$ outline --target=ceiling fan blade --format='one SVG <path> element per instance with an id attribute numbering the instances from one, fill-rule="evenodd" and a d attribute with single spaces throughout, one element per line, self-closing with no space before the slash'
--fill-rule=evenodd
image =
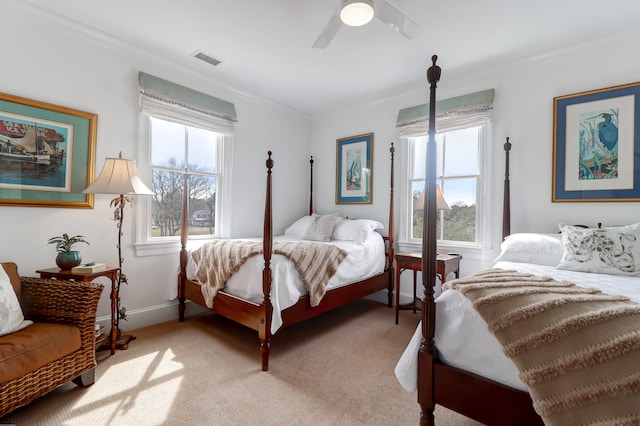
<path id="1" fill-rule="evenodd" d="M 340 8 L 338 8 L 327 23 L 322 31 L 316 40 L 312 47 L 314 48 L 323 49 L 327 47 L 342 26 L 342 22 L 340 18 Z"/>
<path id="2" fill-rule="evenodd" d="M 407 17 L 401 12 L 395 8 L 385 0 L 373 0 L 375 13 L 375 16 L 383 22 L 391 27 L 407 38 L 412 39 L 423 31 L 421 27 Z"/>

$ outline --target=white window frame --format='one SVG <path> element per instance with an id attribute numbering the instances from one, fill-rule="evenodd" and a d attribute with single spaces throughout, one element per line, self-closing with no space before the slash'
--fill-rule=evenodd
<path id="1" fill-rule="evenodd" d="M 476 224 L 477 242 L 469 242 L 438 240 L 437 243 L 439 252 L 476 253 L 479 257 L 487 249 L 491 249 L 491 228 L 492 224 L 491 217 L 491 172 L 492 168 L 491 123 L 486 123 L 481 125 L 475 124 L 468 127 L 479 127 L 479 141 L 480 145 L 479 160 L 479 175 L 476 190 Z M 419 250 L 421 246 L 421 239 L 411 238 L 412 217 L 411 217 L 413 197 L 412 190 L 413 175 L 410 143 L 410 139 L 426 136 L 426 132 L 405 136 L 401 138 L 405 154 L 401 160 L 401 170 L 405 171 L 401 186 L 399 247 L 400 251 Z"/>
<path id="2" fill-rule="evenodd" d="M 233 133 L 223 121 L 215 118 L 179 107 L 165 104 L 153 100 L 143 99 L 140 117 L 138 164 L 139 171 L 150 183 L 151 177 L 150 155 L 151 151 L 150 126 L 150 116 L 161 119 L 213 131 L 222 135 L 222 141 L 219 145 L 220 165 L 221 163 L 220 177 L 216 184 L 217 188 L 220 192 L 217 199 L 216 214 L 219 225 L 216 229 L 216 237 L 228 237 L 230 233 L 230 218 L 232 217 L 230 197 L 231 191 Z M 151 197 L 137 197 L 135 201 L 136 205 L 136 238 L 135 247 L 137 256 L 150 256 L 177 253 L 180 249 L 180 236 L 157 237 L 152 238 L 150 233 L 152 220 L 152 202 Z M 202 241 L 214 238 L 210 236 L 190 236 L 189 241 Z"/>

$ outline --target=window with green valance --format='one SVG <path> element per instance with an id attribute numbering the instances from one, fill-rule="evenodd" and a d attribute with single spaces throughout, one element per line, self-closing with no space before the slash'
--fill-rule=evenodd
<path id="1" fill-rule="evenodd" d="M 147 112 L 167 118 L 179 113 L 182 121 L 187 114 L 194 125 L 204 126 L 208 128 L 215 127 L 214 130 L 226 133 L 233 129 L 234 123 L 238 121 L 234 104 L 229 102 L 151 75 L 143 72 L 139 72 L 139 84 L 142 108 Z M 181 111 L 176 111 L 176 107 L 180 107 Z"/>
<path id="2" fill-rule="evenodd" d="M 487 90 L 452 98 L 436 101 L 436 131 L 439 133 L 477 126 L 490 122 L 493 108 L 494 89 Z M 396 127 L 400 128 L 400 135 L 404 137 L 427 134 L 429 125 L 429 103 L 402 109 L 398 112 Z"/>

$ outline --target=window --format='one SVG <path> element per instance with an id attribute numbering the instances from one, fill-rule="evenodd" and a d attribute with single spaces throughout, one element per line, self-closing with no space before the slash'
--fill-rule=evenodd
<path id="1" fill-rule="evenodd" d="M 188 235 L 190 239 L 228 236 L 229 214 L 225 211 L 230 193 L 231 150 L 234 132 L 234 124 L 237 120 L 233 104 L 156 77 L 140 72 L 139 78 L 141 109 L 141 126 L 138 162 L 141 170 L 146 168 L 155 195 L 138 200 L 136 238 L 136 255 L 149 255 L 171 253 L 178 249 L 181 219 L 185 214 L 189 226 Z M 189 186 L 188 211 L 182 212 L 183 181 L 186 176 Z"/>
<path id="2" fill-rule="evenodd" d="M 447 205 L 439 206 L 436 234 L 438 245 L 483 248 L 489 246 L 490 226 L 490 187 L 489 182 L 491 158 L 489 136 L 494 90 L 491 89 L 462 96 L 438 101 L 436 107 L 436 183 Z M 401 239 L 410 243 L 418 243 L 422 240 L 423 223 L 424 189 L 426 173 L 426 157 L 429 122 L 429 105 L 425 104 L 399 110 L 396 126 L 400 128 L 400 136 L 407 142 L 406 171 L 406 184 L 402 193 L 401 224 Z"/>
<path id="3" fill-rule="evenodd" d="M 482 154 L 482 142 L 483 126 L 436 134 L 436 143 L 437 183 L 449 209 L 438 210 L 438 227 L 436 231 L 437 240 L 442 241 L 475 245 L 479 245 L 479 205 L 478 188 L 481 188 L 480 161 Z M 422 239 L 423 223 L 423 203 L 426 168 L 425 160 L 428 135 L 409 138 L 410 174 L 409 178 L 410 206 L 408 210 L 410 217 L 410 229 L 408 233 L 410 241 Z"/>
<path id="4" fill-rule="evenodd" d="M 220 161 L 223 136 L 214 132 L 149 116 L 150 129 L 152 188 L 155 194 L 152 198 L 150 234 L 152 238 L 179 236 L 182 213 L 183 173 L 187 175 L 189 190 L 188 235 L 215 235 L 219 228 L 220 214 L 216 209 L 218 205 L 219 185 L 222 179 Z"/>

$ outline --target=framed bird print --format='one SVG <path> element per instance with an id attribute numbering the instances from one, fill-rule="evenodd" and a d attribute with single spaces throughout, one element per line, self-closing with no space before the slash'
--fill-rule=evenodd
<path id="1" fill-rule="evenodd" d="M 640 160 L 640 139 L 640 82 L 568 95 L 554 98 L 553 166 L 552 185 L 552 202 L 640 201 Z"/>
<path id="2" fill-rule="evenodd" d="M 336 204 L 372 204 L 372 197 L 373 133 L 359 135 L 345 138 L 337 139 L 336 144 Z"/>

